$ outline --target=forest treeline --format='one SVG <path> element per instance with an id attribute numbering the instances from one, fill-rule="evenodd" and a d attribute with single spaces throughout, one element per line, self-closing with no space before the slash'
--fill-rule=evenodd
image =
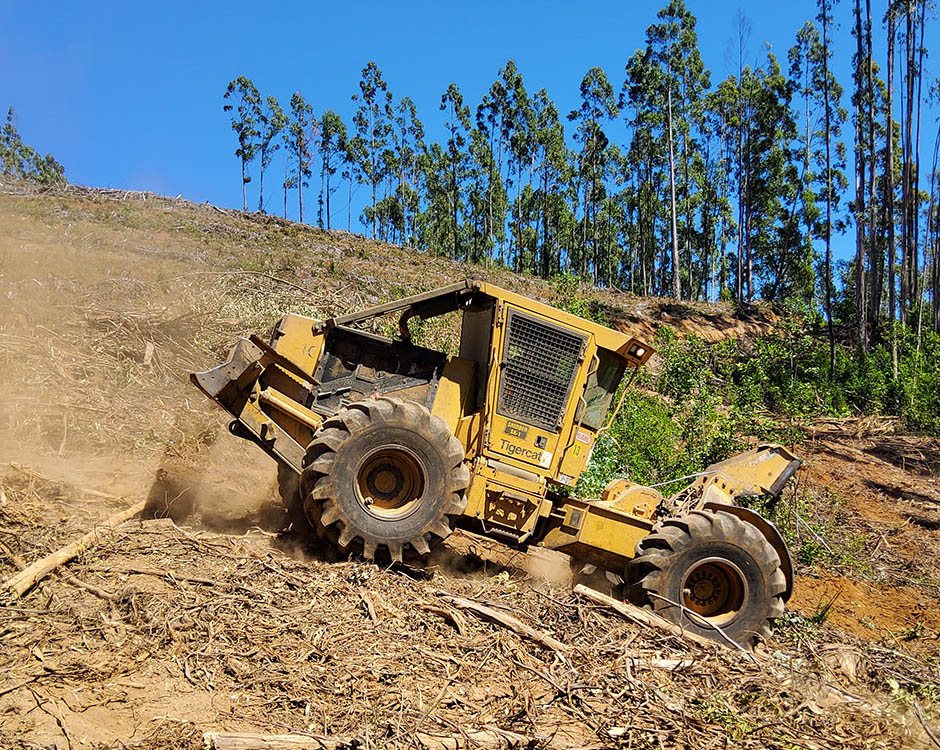
<path id="1" fill-rule="evenodd" d="M 371 236 L 459 259 L 494 264 L 546 277 L 568 274 L 634 293 L 692 300 L 791 301 L 823 313 L 832 349 L 847 329 L 862 351 L 891 340 L 893 367 L 897 371 L 896 321 L 920 329 L 940 329 L 937 132 L 929 160 L 921 161 L 922 103 L 940 95 L 940 82 L 926 76 L 925 28 L 934 20 L 927 0 L 899 0 L 873 10 L 871 0 L 846 4 L 840 25 L 834 17 L 834 0 L 818 0 L 817 16 L 800 27 L 784 60 L 767 50 L 760 65 L 748 64 L 749 22 L 739 14 L 735 38 L 736 74 L 714 82 L 699 51 L 695 17 L 681 0 L 671 0 L 647 29 L 645 45 L 631 56 L 616 79 L 597 66 L 583 76 L 577 109 L 561 113 L 545 88 L 530 93 L 516 64 L 510 59 L 474 108 L 454 83 L 441 95 L 440 112 L 447 138 L 429 143 L 412 99 L 394 97 L 375 62 L 363 68 L 353 120 L 346 123 L 333 109 L 316 109 L 297 91 L 284 107 L 243 76 L 230 82 L 224 95 L 241 163 L 244 209 L 253 166 L 258 174 L 258 208 L 263 211 L 265 178 L 277 149 L 286 151 L 284 174 L 277 177 L 285 215 L 290 194 L 295 193 L 301 221 L 313 219 L 323 228 L 353 227 L 352 194 L 361 185 L 368 190 L 367 204 L 357 220 Z M 833 74 L 832 38 L 847 26 L 852 34 L 852 79 L 840 82 Z M 837 265 L 831 256 L 834 234 L 854 234 L 855 257 Z M 887 39 L 886 59 L 873 59 L 873 35 Z M 854 173 L 847 174 L 847 149 L 854 152 Z"/>
<path id="2" fill-rule="evenodd" d="M 23 142 L 16 127 L 16 116 L 14 108 L 9 106 L 6 121 L 0 129 L 0 173 L 37 182 L 44 185 L 64 185 L 66 181 L 63 166 L 50 154 L 42 155 L 33 147 Z"/>

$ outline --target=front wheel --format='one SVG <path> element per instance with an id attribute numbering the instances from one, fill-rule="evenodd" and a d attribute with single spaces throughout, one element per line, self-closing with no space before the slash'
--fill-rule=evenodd
<path id="1" fill-rule="evenodd" d="M 719 642 L 726 642 L 716 629 L 747 649 L 769 636 L 772 621 L 783 613 L 786 582 L 777 553 L 757 529 L 734 515 L 720 511 L 698 510 L 683 516 L 664 520 L 637 545 L 637 555 L 627 568 L 627 579 L 632 585 L 631 593 L 637 601 L 690 631 Z"/>
<path id="2" fill-rule="evenodd" d="M 356 402 L 323 423 L 308 449 L 300 484 L 307 516 L 320 535 L 345 550 L 354 550 L 373 560 L 381 548 L 392 561 L 401 561 L 404 555 L 426 555 L 432 546 L 450 534 L 453 521 L 463 513 L 470 476 L 464 461 L 464 448 L 442 419 L 433 415 L 421 404 L 383 397 Z"/>

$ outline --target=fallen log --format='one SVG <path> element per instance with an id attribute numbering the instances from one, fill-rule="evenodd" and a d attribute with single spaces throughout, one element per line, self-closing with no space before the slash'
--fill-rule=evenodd
<path id="1" fill-rule="evenodd" d="M 457 735 L 440 735 L 417 733 L 416 738 L 422 750 L 470 750 L 477 748 L 498 749 L 524 748 L 532 746 L 533 742 L 531 738 L 509 731 L 492 728 L 487 730 L 471 731 Z"/>
<path id="2" fill-rule="evenodd" d="M 352 750 L 364 747 L 363 743 L 357 739 L 299 734 L 269 734 L 205 732 L 204 737 L 204 746 L 210 750 Z"/>
<path id="3" fill-rule="evenodd" d="M 269 734 L 205 732 L 204 737 L 205 747 L 209 750 L 351 750 L 367 747 L 360 739 L 300 734 Z M 491 728 L 462 734 L 444 735 L 419 733 L 415 736 L 418 746 L 426 750 L 469 750 L 473 748 L 504 749 L 529 747 L 533 741 L 526 736 L 500 729 Z"/>
<path id="4" fill-rule="evenodd" d="M 99 543 L 102 531 L 110 531 L 143 512 L 146 506 L 146 501 L 140 501 L 132 506 L 113 515 L 82 537 L 33 563 L 6 581 L 0 588 L 11 591 L 18 598 L 51 572 Z"/>
<path id="5" fill-rule="evenodd" d="M 484 619 L 507 628 L 520 635 L 558 653 L 564 653 L 568 649 L 567 645 L 561 642 L 545 632 L 537 630 L 511 615 L 463 597 L 448 595 L 443 595 L 441 598 L 454 606 L 467 610 Z"/>
<path id="6" fill-rule="evenodd" d="M 715 648 L 715 642 L 691 632 L 653 613 L 614 598 L 590 588 L 582 584 L 577 584 L 574 589 L 576 593 L 614 610 L 630 621 L 644 626 L 658 629 L 671 635 L 680 637 L 710 649 Z"/>

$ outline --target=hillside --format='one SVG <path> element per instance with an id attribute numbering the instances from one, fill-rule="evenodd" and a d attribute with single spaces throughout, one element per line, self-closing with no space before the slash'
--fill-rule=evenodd
<path id="1" fill-rule="evenodd" d="M 464 733 L 505 731 L 499 741 L 558 747 L 892 748 L 930 746 L 926 727 L 940 724 L 938 532 L 940 528 L 940 442 L 898 434 L 894 420 L 821 420 L 803 425 L 807 438 L 794 449 L 807 463 L 782 501 L 800 535 L 797 585 L 787 614 L 755 665 L 731 652 L 694 646 L 638 627 L 562 588 L 528 574 L 518 557 L 472 539 L 456 537 L 420 580 L 360 560 L 340 561 L 277 533 L 285 522 L 273 490 L 274 466 L 258 451 L 228 434 L 221 413 L 191 388 L 187 373 L 220 361 L 238 334 L 266 331 L 283 311 L 329 316 L 480 273 L 496 283 L 552 303 L 565 302 L 572 289 L 271 218 L 156 196 L 76 188 L 40 193 L 21 183 L 0 183 L 0 536 L 0 577 L 62 545 L 135 497 L 171 507 L 173 518 L 130 523 L 18 602 L 1 606 L 0 746 L 8 747 L 201 747 L 203 731 L 289 731 L 357 738 L 366 746 L 465 747 Z M 760 336 L 774 326 L 774 312 L 759 306 L 738 315 L 730 306 L 674 304 L 582 287 L 576 291 L 617 327 L 650 339 L 662 323 L 712 341 Z M 559 654 L 450 609 L 441 597 L 449 592 L 497 604 L 568 644 Z"/>

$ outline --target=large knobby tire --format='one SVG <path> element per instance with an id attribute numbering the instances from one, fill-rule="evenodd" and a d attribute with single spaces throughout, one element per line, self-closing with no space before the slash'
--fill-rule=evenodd
<path id="1" fill-rule="evenodd" d="M 308 447 L 300 484 L 307 518 L 322 537 L 348 551 L 358 551 L 369 560 L 386 551 L 391 560 L 400 562 L 404 553 L 427 554 L 432 546 L 452 532 L 452 520 L 463 513 L 466 506 L 465 492 L 471 476 L 464 462 L 464 449 L 443 420 L 430 414 L 422 404 L 383 397 L 357 402 L 325 421 Z"/>
<path id="2" fill-rule="evenodd" d="M 667 619 L 694 633 L 727 644 L 726 640 L 712 627 L 703 623 L 701 618 L 715 626 L 737 643 L 748 648 L 769 637 L 772 621 L 783 613 L 786 582 L 777 553 L 757 529 L 734 515 L 719 511 L 696 510 L 684 516 L 664 520 L 637 545 L 637 555 L 627 568 L 627 580 L 633 585 L 629 592 L 638 603 L 645 605 Z M 696 613 L 698 617 L 690 616 L 686 609 Z"/>

